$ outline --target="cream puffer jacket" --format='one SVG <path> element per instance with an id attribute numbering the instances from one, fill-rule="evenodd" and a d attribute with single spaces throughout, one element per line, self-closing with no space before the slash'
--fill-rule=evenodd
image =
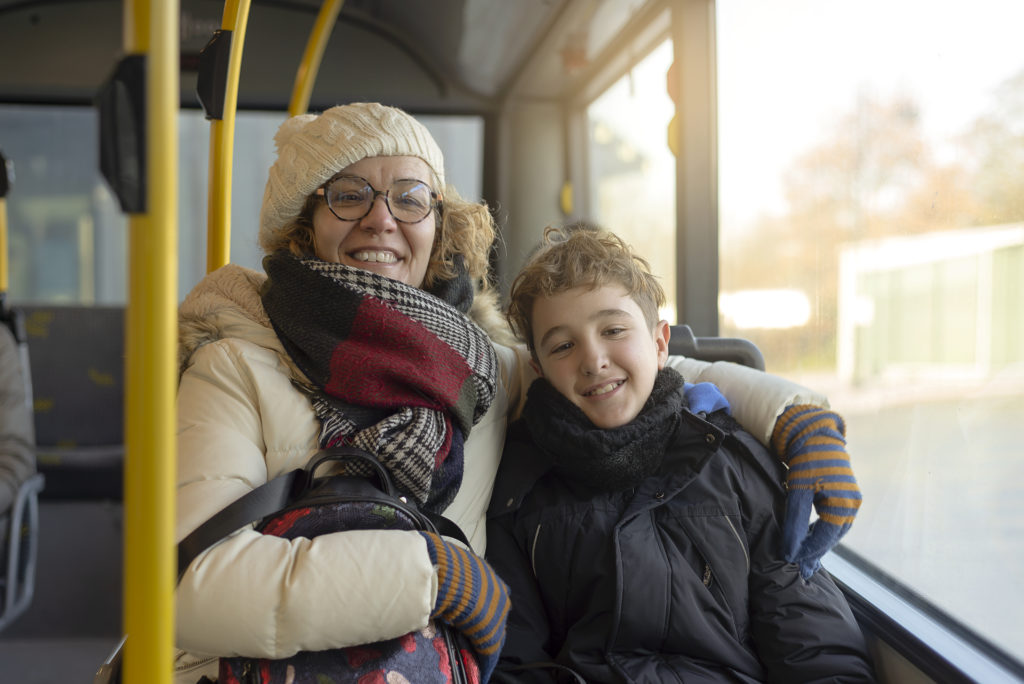
<path id="1" fill-rule="evenodd" d="M 241 655 L 282 659 L 300 650 L 319 650 L 389 639 L 425 626 L 435 601 L 438 582 L 422 537 L 414 531 L 356 531 L 289 540 L 262 534 L 247 526 L 206 551 L 191 563 L 176 590 L 176 682 L 192 684 L 205 674 L 216 678 L 217 656 Z M 304 466 L 317 449 L 319 424 L 307 397 L 293 386 L 292 379 L 305 380 L 283 349 L 263 309 L 258 290 L 266 275 L 230 264 L 207 276 L 184 301 L 179 311 L 181 375 L 178 396 L 177 542 L 241 495 L 286 472 Z M 523 347 L 494 343 L 499 365 L 498 394 L 465 443 L 465 467 L 462 487 L 445 514 L 462 527 L 479 555 L 485 552 L 486 512 L 504 440 L 507 419 L 518 411 L 534 375 Z M 739 422 L 766 441 L 777 417 L 789 403 L 827 404 L 824 398 L 798 385 L 741 366 L 673 357 L 669 362 L 690 382 L 713 381 L 726 395 Z M 470 314 L 495 340 L 512 341 L 494 303 L 481 298 Z"/>

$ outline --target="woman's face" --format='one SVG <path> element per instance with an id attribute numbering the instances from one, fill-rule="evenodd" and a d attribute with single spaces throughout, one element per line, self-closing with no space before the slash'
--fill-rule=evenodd
<path id="1" fill-rule="evenodd" d="M 359 220 L 342 220 L 332 213 L 326 202 L 319 202 L 313 216 L 315 256 L 325 261 L 339 263 L 374 272 L 418 288 L 423 285 L 436 231 L 435 214 L 432 210 L 424 219 L 415 223 L 398 222 L 390 212 L 382 194 L 374 198 L 369 214 Z M 433 175 L 425 162 L 415 157 L 400 156 L 365 158 L 341 170 L 340 174 L 364 178 L 375 191 L 386 192 L 396 180 L 419 179 L 434 187 Z"/>

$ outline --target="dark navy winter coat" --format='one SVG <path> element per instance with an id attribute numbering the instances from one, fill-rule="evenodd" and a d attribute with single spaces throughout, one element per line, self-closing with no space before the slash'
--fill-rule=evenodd
<path id="1" fill-rule="evenodd" d="M 640 682 L 653 684 L 707 682 L 861 682 L 874 680 L 862 635 L 843 596 L 824 570 L 803 581 L 796 565 L 783 562 L 780 553 L 780 520 L 784 508 L 783 467 L 730 419 L 715 420 L 724 430 L 685 410 L 658 472 L 627 491 L 597 493 L 559 475 L 521 428 L 513 433 L 503 457 L 489 514 L 487 557 L 511 588 L 512 609 L 502 661 L 492 682 L 553 681 L 550 670 L 511 671 L 514 665 L 548 660 L 570 668 L 589 682 Z"/>

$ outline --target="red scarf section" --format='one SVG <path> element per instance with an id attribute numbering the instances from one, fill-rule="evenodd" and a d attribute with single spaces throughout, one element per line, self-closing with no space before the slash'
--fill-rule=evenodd
<path id="1" fill-rule="evenodd" d="M 428 293 L 367 271 L 316 260 L 298 260 L 285 252 L 267 256 L 263 263 L 269 277 L 261 293 L 264 306 L 281 341 L 295 363 L 316 387 L 311 400 L 322 421 L 321 447 L 347 442 L 375 454 L 393 475 L 397 484 L 418 502 L 439 511 L 448 505 L 461 484 L 463 465 L 462 441 L 490 404 L 495 393 L 496 359 L 487 335 L 457 309 Z"/>

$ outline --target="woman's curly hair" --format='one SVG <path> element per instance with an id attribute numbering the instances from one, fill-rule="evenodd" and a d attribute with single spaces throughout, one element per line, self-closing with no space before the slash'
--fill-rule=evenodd
<path id="1" fill-rule="evenodd" d="M 449 184 L 435 211 L 436 233 L 422 288 L 428 289 L 440 282 L 456 276 L 455 255 L 461 255 L 471 278 L 482 286 L 486 286 L 488 281 L 490 249 L 496 238 L 496 232 L 494 220 L 486 204 L 466 201 L 460 197 L 454 187 Z M 276 240 L 265 247 L 268 253 L 286 249 L 298 257 L 315 256 L 313 218 L 318 205 L 324 201 L 321 195 L 314 193 L 307 197 L 298 215 L 278 235 Z"/>

